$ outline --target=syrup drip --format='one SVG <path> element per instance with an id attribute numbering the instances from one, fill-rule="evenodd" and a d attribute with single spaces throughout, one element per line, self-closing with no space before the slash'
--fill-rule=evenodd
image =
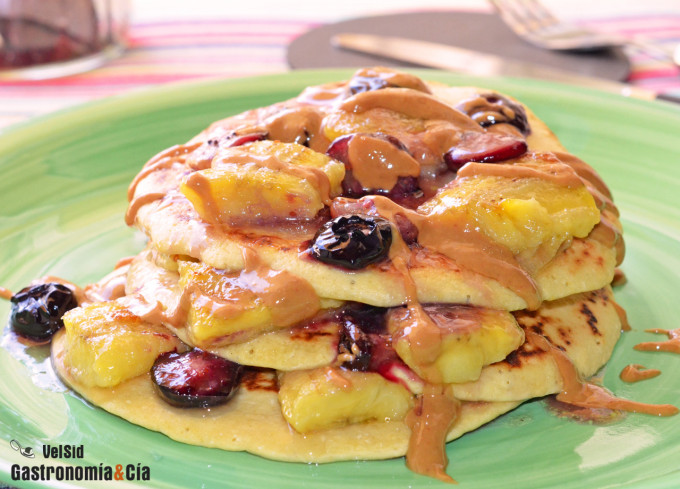
<path id="1" fill-rule="evenodd" d="M 460 409 L 460 403 L 444 385 L 425 382 L 422 394 L 417 398 L 415 407 L 407 414 L 405 421 L 411 430 L 411 434 L 406 456 L 406 464 L 412 471 L 450 483 L 457 483 L 446 472 L 448 460 L 445 450 L 446 435 L 457 419 Z M 428 315 L 418 301 L 416 286 L 409 272 L 408 261 L 410 250 L 398 235 L 390 249 L 390 256 L 403 281 L 407 300 L 407 317 L 409 321 L 407 340 L 413 353 L 414 361 L 426 366 L 438 355 L 441 344 L 441 331 Z"/>
<path id="2" fill-rule="evenodd" d="M 0 298 L 7 300 L 10 300 L 14 294 L 9 289 L 2 287 L 0 287 Z"/>
<path id="3" fill-rule="evenodd" d="M 642 365 L 636 364 L 632 364 L 625 367 L 620 374 L 620 378 L 625 382 L 631 383 L 649 379 L 657 376 L 661 374 L 661 371 L 656 369 L 648 369 Z"/>
<path id="4" fill-rule="evenodd" d="M 448 483 L 457 483 L 446 472 L 448 460 L 443 449 L 449 429 L 453 426 L 459 415 L 461 403 L 449 393 L 444 385 L 425 383 L 423 394 L 416 400 L 416 406 L 407 414 L 406 422 L 411 430 L 411 436 L 406 457 L 407 467 L 414 472 L 432 477 Z"/>
<path id="5" fill-rule="evenodd" d="M 611 301 L 613 305 L 621 323 L 621 330 L 625 332 L 626 331 L 630 331 L 631 327 L 628 321 L 626 312 L 622 307 L 615 302 Z"/>
<path id="6" fill-rule="evenodd" d="M 563 383 L 562 391 L 556 395 L 556 400 L 584 408 L 595 409 L 602 408 L 661 416 L 671 416 L 677 414 L 679 410 L 675 406 L 667 404 L 656 405 L 637 402 L 618 398 L 604 388 L 582 380 L 577 370 L 567 355 L 553 345 L 544 337 L 530 331 L 526 331 L 527 339 L 534 345 L 551 355 L 558 367 Z"/>
<path id="7" fill-rule="evenodd" d="M 644 331 L 659 334 L 666 334 L 669 339 L 662 342 L 645 342 L 635 345 L 634 349 L 642 351 L 662 351 L 676 353 L 680 353 L 680 328 L 672 330 L 656 329 L 648 329 Z"/>

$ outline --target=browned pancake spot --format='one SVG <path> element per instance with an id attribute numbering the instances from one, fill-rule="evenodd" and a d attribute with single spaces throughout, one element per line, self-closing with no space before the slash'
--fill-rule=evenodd
<path id="1" fill-rule="evenodd" d="M 589 326 L 594 335 L 602 336 L 597 326 L 598 321 L 595 315 L 587 305 L 585 302 L 581 306 L 580 313 L 584 315 Z"/>
<path id="2" fill-rule="evenodd" d="M 334 329 L 329 328 L 332 324 L 332 320 L 316 321 L 300 326 L 295 327 L 290 330 L 290 340 L 312 341 L 317 338 L 337 335 L 337 330 L 339 326 Z"/>
<path id="3" fill-rule="evenodd" d="M 525 342 L 516 350 L 510 353 L 500 364 L 504 363 L 508 365 L 512 368 L 520 368 L 530 360 L 530 359 L 539 357 L 546 354 L 546 352 L 527 342 Z"/>
<path id="4" fill-rule="evenodd" d="M 277 379 L 274 371 L 269 369 L 259 368 L 249 368 L 244 371 L 241 381 L 241 387 L 251 391 L 260 390 L 278 392 L 279 387 Z"/>

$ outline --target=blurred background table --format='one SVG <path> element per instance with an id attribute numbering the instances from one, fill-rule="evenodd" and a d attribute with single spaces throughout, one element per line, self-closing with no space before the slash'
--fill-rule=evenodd
<path id="1" fill-rule="evenodd" d="M 249 0 L 242 2 L 215 0 L 132 0 L 128 50 L 119 58 L 94 71 L 73 76 L 43 81 L 0 80 L 0 131 L 14 124 L 24 122 L 32 118 L 103 97 L 176 81 L 246 76 L 284 72 L 290 69 L 286 59 L 286 50 L 290 42 L 311 29 L 326 24 L 362 16 L 416 11 L 413 0 L 344 0 L 340 2 L 325 2 L 298 0 L 293 8 L 291 3 L 268 0 Z M 676 0 L 600 0 L 596 2 L 589 0 L 543 0 L 560 17 L 577 21 L 604 30 L 631 35 L 642 35 L 668 45 L 680 42 L 680 2 Z M 632 69 L 628 82 L 658 91 L 680 95 L 680 69 L 639 53 L 633 53 L 631 57 Z M 490 5 L 484 0 L 424 0 L 418 4 L 418 10 L 457 10 L 469 12 L 492 12 Z"/>

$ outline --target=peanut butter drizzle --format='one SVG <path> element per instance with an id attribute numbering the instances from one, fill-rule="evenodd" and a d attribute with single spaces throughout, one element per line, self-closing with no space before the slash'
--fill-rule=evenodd
<path id="1" fill-rule="evenodd" d="M 309 104 L 317 106 L 331 106 L 344 100 L 347 96 L 348 92 L 346 84 L 342 82 L 337 82 L 318 86 L 306 87 L 301 94 L 297 97 L 296 101 L 303 104 Z"/>
<path id="2" fill-rule="evenodd" d="M 402 207 L 382 195 L 361 198 L 360 201 L 371 201 L 379 215 L 395 223 L 394 214 L 401 213 L 418 229 L 418 241 L 422 246 L 438 252 L 450 258 L 463 268 L 495 280 L 517 293 L 526 303 L 528 309 L 536 309 L 540 306 L 542 299 L 535 282 L 531 277 L 519 264 L 509 249 L 494 242 L 480 231 L 462 221 L 455 226 L 435 226 L 429 216 Z"/>
<path id="3" fill-rule="evenodd" d="M 176 145 L 160 153 L 147 162 L 142 170 L 137 174 L 128 188 L 127 196 L 129 203 L 125 216 L 125 221 L 128 226 L 133 225 L 137 214 L 140 208 L 150 203 L 164 198 L 167 192 L 150 192 L 137 196 L 136 193 L 140 182 L 150 175 L 160 170 L 169 168 L 175 164 L 184 164 L 187 156 L 201 146 L 202 142 L 196 142 L 186 145 Z"/>
<path id="4" fill-rule="evenodd" d="M 11 300 L 14 294 L 8 289 L 0 286 L 0 298 L 7 300 Z"/>
<path id="5" fill-rule="evenodd" d="M 415 405 L 407 415 L 405 420 L 411 431 L 406 457 L 406 464 L 412 471 L 447 482 L 456 483 L 445 471 L 448 463 L 445 447 L 447 433 L 456 421 L 460 408 L 460 403 L 444 385 L 425 382 L 423 392 L 418 398 Z M 408 267 L 408 261 L 411 255 L 410 250 L 397 233 L 390 249 L 390 257 L 395 267 L 402 277 L 407 301 L 407 307 L 403 319 L 405 323 L 393 337 L 395 342 L 402 338 L 409 342 L 414 361 L 428 367 L 440 353 L 442 331 L 428 315 L 418 301 L 416 285 L 411 276 Z"/>
<path id="6" fill-rule="evenodd" d="M 227 154 L 218 154 L 213 162 L 213 168 L 219 169 L 221 165 L 254 165 L 261 168 L 265 168 L 295 176 L 308 181 L 319 193 L 320 198 L 325 205 L 330 205 L 332 200 L 330 182 L 328 175 L 318 168 L 293 165 L 282 161 L 274 156 L 264 155 L 256 155 L 244 152 L 231 152 Z M 183 183 L 195 192 L 203 203 L 205 214 L 204 219 L 209 222 L 215 224 L 223 223 L 219 212 L 218 206 L 210 189 L 210 182 L 204 173 L 199 171 L 189 174 Z"/>
<path id="7" fill-rule="evenodd" d="M 680 328 L 672 330 L 659 329 L 655 328 L 656 329 L 648 329 L 644 331 L 659 334 L 666 334 L 669 339 L 661 342 L 646 342 L 640 343 L 634 346 L 634 350 L 647 351 L 662 351 L 676 353 L 680 353 Z"/>
<path id="8" fill-rule="evenodd" d="M 249 248 L 242 249 L 245 266 L 240 275 L 240 279 L 246 287 L 258 296 L 271 311 L 273 322 L 280 327 L 288 327 L 304 319 L 314 316 L 321 308 L 320 299 L 310 284 L 305 280 L 285 271 L 275 271 L 264 264 L 255 251 Z"/>
<path id="9" fill-rule="evenodd" d="M 417 399 L 415 407 L 407 414 L 405 421 L 411 430 L 411 435 L 406 456 L 406 464 L 409 469 L 417 473 L 436 478 L 447 483 L 457 483 L 446 472 L 448 461 L 444 448 L 448 431 L 453 426 L 459 415 L 461 403 L 451 395 L 449 389 L 443 385 L 426 383 L 422 395 Z"/>
<path id="10" fill-rule="evenodd" d="M 621 372 L 619 378 L 625 382 L 632 383 L 653 378 L 661 374 L 661 371 L 656 369 L 648 369 L 642 365 L 636 364 L 630 364 L 625 367 Z"/>
<path id="11" fill-rule="evenodd" d="M 323 170 L 314 167 L 300 166 L 286 163 L 272 156 L 260 156 L 247 154 L 241 155 L 230 155 L 220 161 L 225 163 L 248 164 L 254 164 L 259 167 L 266 168 L 284 173 L 309 181 L 312 186 L 318 191 L 322 202 L 326 205 L 330 205 L 331 201 L 331 196 L 330 181 L 328 176 Z"/>
<path id="12" fill-rule="evenodd" d="M 119 259 L 117 262 L 114 266 L 114 270 L 123 267 L 130 265 L 134 260 L 137 257 L 133 256 L 129 256 Z"/>
<path id="13" fill-rule="evenodd" d="M 364 188 L 391 190 L 396 184 L 399 176 L 410 176 L 417 177 L 420 173 L 420 164 L 410 155 L 405 151 L 401 150 L 388 141 L 357 134 L 348 143 L 348 159 L 351 163 L 351 169 L 354 176 Z"/>
<path id="14" fill-rule="evenodd" d="M 611 195 L 608 189 L 590 166 L 577 158 L 565 153 L 558 153 L 559 157 L 548 153 L 529 153 L 521 158 L 514 164 L 507 163 L 494 165 L 479 163 L 468 163 L 458 171 L 458 177 L 462 178 L 480 175 L 491 176 L 498 176 L 506 178 L 539 178 L 551 181 L 556 184 L 574 188 L 583 184 L 593 197 L 597 206 L 600 210 L 601 219 L 588 236 L 598 241 L 608 248 L 614 247 L 616 251 L 617 265 L 621 264 L 625 255 L 625 245 L 617 222 L 618 210 L 611 199 Z M 540 163 L 539 158 L 548 163 Z"/>
<path id="15" fill-rule="evenodd" d="M 627 283 L 627 278 L 625 274 L 621 269 L 617 267 L 615 270 L 613 280 L 612 278 L 611 287 L 615 287 L 623 285 Z"/>
<path id="16" fill-rule="evenodd" d="M 601 221 L 591 232 L 589 237 L 598 241 L 607 247 L 615 247 L 617 260 L 616 264 L 620 265 L 624 259 L 625 253 L 625 244 L 622 238 L 621 232 L 617 223 L 619 212 L 613 201 L 611 192 L 605 183 L 592 167 L 577 157 L 571 154 L 562 152 L 556 152 L 555 155 L 565 164 L 570 166 L 580 177 L 595 200 L 596 204 L 601 212 Z"/>
<path id="17" fill-rule="evenodd" d="M 270 310 L 272 321 L 278 328 L 288 327 L 315 315 L 321 309 L 320 300 L 308 282 L 286 271 L 276 271 L 267 267 L 252 249 L 243 248 L 245 267 L 236 274 L 225 274 L 224 281 L 232 286 L 227 287 L 228 293 L 220 295 L 215 291 L 208 291 L 194 282 L 184 287 L 174 308 L 165 312 L 158 308 L 159 302 L 149 303 L 144 299 L 135 308 L 132 312 L 150 322 L 166 323 L 180 329 L 185 326 L 189 309 L 192 304 L 196 307 L 210 309 L 213 316 L 224 319 L 229 319 L 244 311 L 240 303 L 260 300 Z M 235 335 L 223 338 L 214 338 L 213 343 L 239 339 Z"/>
<path id="18" fill-rule="evenodd" d="M 379 90 L 361 92 L 349 98 L 338 107 L 347 112 L 360 113 L 379 108 L 390 110 L 416 119 L 429 120 L 442 120 L 454 123 L 459 131 L 469 131 L 480 132 L 484 129 L 466 115 L 447 104 L 426 93 L 407 88 L 386 88 Z"/>
<path id="19" fill-rule="evenodd" d="M 210 181 L 206 175 L 199 170 L 188 175 L 184 181 L 184 185 L 192 190 L 198 195 L 200 201 L 203 205 L 203 219 L 209 223 L 221 223 L 219 208 L 213 194 L 210 190 Z"/>
<path id="20" fill-rule="evenodd" d="M 441 353 L 442 337 L 442 331 L 429 316 L 418 301 L 416 285 L 409 272 L 408 263 L 410 252 L 402 240 L 398 239 L 391 247 L 390 256 L 395 267 L 401 276 L 406 295 L 406 307 L 404 311 L 399 310 L 392 314 L 389 327 L 393 343 L 404 340 L 408 342 L 414 362 L 418 364 L 423 370 L 427 370 L 431 378 L 441 381 L 441 375 L 437 368 L 432 368 L 432 364 Z"/>
<path id="21" fill-rule="evenodd" d="M 73 291 L 76 301 L 80 305 L 85 301 L 86 297 L 85 291 L 81 287 L 76 284 L 72 282 L 57 276 L 47 275 L 31 282 L 32 285 L 36 284 L 51 283 L 58 283 L 63 285 L 67 287 Z"/>
<path id="22" fill-rule="evenodd" d="M 132 225 L 140 208 L 156 200 L 162 199 L 166 194 L 165 192 L 152 192 L 136 196 L 135 194 L 140 182 L 150 175 L 160 170 L 169 168 L 175 164 L 185 164 L 187 157 L 200 148 L 204 141 L 196 141 L 183 145 L 176 145 L 160 153 L 147 162 L 142 170 L 137 174 L 128 188 L 128 199 L 130 203 L 125 216 L 125 221 L 127 225 Z M 205 178 L 201 179 L 200 174 L 195 172 L 189 175 L 195 185 L 195 189 L 204 199 L 207 203 L 206 207 L 209 212 L 210 205 L 209 204 L 213 202 L 205 184 Z M 321 180 L 317 188 L 324 189 L 324 182 Z M 313 182 L 317 182 L 319 176 L 315 174 Z M 328 183 L 328 178 L 323 174 L 323 175 Z M 325 187 L 330 187 L 329 182 Z M 321 170 L 316 173 L 323 173 Z M 208 196 L 209 200 L 205 200 Z"/>
<path id="23" fill-rule="evenodd" d="M 269 118 L 264 121 L 265 126 L 270 139 L 285 142 L 294 142 L 299 144 L 306 145 L 311 149 L 324 154 L 330 143 L 324 134 L 321 127 L 323 118 L 323 114 L 316 108 L 302 106 L 286 110 Z"/>
<path id="24" fill-rule="evenodd" d="M 127 265 L 116 266 L 113 271 L 96 283 L 88 284 L 84 289 L 84 295 L 88 303 L 93 302 L 102 302 L 114 300 L 125 296 L 125 290 L 127 279 L 127 273 L 129 269 L 129 261 Z"/>
<path id="25" fill-rule="evenodd" d="M 203 143 L 199 142 L 185 145 L 176 145 L 158 154 L 146 163 L 143 168 L 135 177 L 129 186 L 127 195 L 128 201 L 131 201 L 140 182 L 149 175 L 161 169 L 167 168 L 178 162 L 182 163 L 184 158 Z"/>
<path id="26" fill-rule="evenodd" d="M 134 198 L 130 203 L 126 212 L 125 217 L 125 222 L 129 227 L 134 223 L 137 214 L 140 208 L 150 203 L 161 199 L 165 197 L 166 193 L 162 192 L 154 192 L 150 193 L 146 193 Z"/>
<path id="27" fill-rule="evenodd" d="M 612 214 L 617 217 L 619 216 L 619 212 L 612 199 L 608 197 L 595 187 L 591 182 L 587 180 L 582 178 L 582 180 L 586 188 L 593 197 L 596 205 L 598 209 L 602 211 L 605 210 L 609 211 Z"/>
<path id="28" fill-rule="evenodd" d="M 516 116 L 515 111 L 509 106 L 496 104 L 491 102 L 481 94 L 477 94 L 471 98 L 458 103 L 456 107 L 465 113 L 470 114 L 474 121 L 481 125 L 484 121 L 492 120 L 496 120 L 496 123 L 486 128 L 489 131 L 514 135 L 520 137 L 524 136 L 518 128 L 506 122 L 513 120 Z M 489 94 L 493 96 L 493 92 Z"/>
<path id="29" fill-rule="evenodd" d="M 461 267 L 497 281 L 514 292 L 524 300 L 528 309 L 533 310 L 538 309 L 542 302 L 542 297 L 534 280 L 521 266 L 508 248 L 494 242 L 480 231 L 467 225 L 461 224 L 453 229 L 435 225 L 425 218 L 419 229 L 418 241 L 423 246 L 437 251 L 451 258 Z"/>
<path id="30" fill-rule="evenodd" d="M 354 74 L 354 77 L 379 78 L 387 82 L 388 86 L 414 89 L 429 94 L 432 93 L 428 86 L 424 83 L 422 79 L 416 76 L 405 72 L 395 71 L 389 67 L 377 66 L 379 67 L 365 68 L 361 69 Z"/>
<path id="31" fill-rule="evenodd" d="M 417 297 L 417 288 L 409 270 L 409 264 L 411 253 L 409 248 L 398 233 L 392 233 L 395 235 L 389 252 L 389 256 L 403 283 L 406 300 L 406 309 L 402 312 L 397 312 L 392 315 L 395 319 L 394 324 L 399 323 L 395 331 L 390 327 L 394 344 L 402 338 L 409 342 L 414 361 L 424 368 L 428 367 L 438 356 L 441 350 L 442 331 L 424 310 Z"/>
<path id="32" fill-rule="evenodd" d="M 677 414 L 679 410 L 675 406 L 667 404 L 654 405 L 618 398 L 604 388 L 582 380 L 577 370 L 567 355 L 549 342 L 546 338 L 526 329 L 526 337 L 534 346 L 550 354 L 557 365 L 562 381 L 562 391 L 556 395 L 556 400 L 584 408 L 602 408 L 661 416 L 671 416 Z"/>
<path id="33" fill-rule="evenodd" d="M 603 246 L 615 249 L 617 266 L 622 263 L 625 256 L 625 244 L 618 226 L 609 217 L 609 212 L 605 209 L 600 212 L 601 219 L 599 223 L 592 229 L 588 236 L 590 238 L 600 242 Z"/>
<path id="34" fill-rule="evenodd" d="M 476 176 L 494 176 L 511 179 L 514 178 L 534 178 L 549 181 L 558 185 L 571 188 L 576 188 L 581 187 L 582 183 L 581 179 L 572 168 L 559 162 L 549 162 L 548 158 L 546 162 L 536 162 L 533 158 L 548 157 L 552 155 L 543 153 L 533 153 L 520 159 L 515 163 L 494 164 L 470 162 L 464 165 L 457 173 L 458 177 L 462 178 Z"/>
<path id="35" fill-rule="evenodd" d="M 596 204 L 601 212 L 601 221 L 591 232 L 589 237 L 598 241 L 607 247 L 616 247 L 617 265 L 621 264 L 625 255 L 625 244 L 622 238 L 621 232 L 617 223 L 619 212 L 613 201 L 611 192 L 605 183 L 592 167 L 577 157 L 571 154 L 562 152 L 555 152 L 555 155 L 565 164 L 570 166 L 579 176 L 595 200 Z"/>
<path id="36" fill-rule="evenodd" d="M 608 187 L 593 168 L 582 160 L 572 154 L 563 152 L 555 152 L 554 154 L 564 163 L 572 167 L 575 171 L 583 180 L 588 182 L 604 196 L 611 201 L 612 195 Z"/>
<path id="37" fill-rule="evenodd" d="M 621 325 L 621 331 L 629 331 L 632 329 L 630 325 L 628 320 L 626 311 L 616 302 L 612 301 L 612 303 L 619 318 Z"/>

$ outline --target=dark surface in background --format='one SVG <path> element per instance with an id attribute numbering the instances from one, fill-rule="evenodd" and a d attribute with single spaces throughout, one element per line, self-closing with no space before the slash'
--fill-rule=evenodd
<path id="1" fill-rule="evenodd" d="M 557 52 L 540 49 L 520 39 L 494 14 L 447 11 L 434 12 L 418 12 L 359 18 L 321 26 L 302 35 L 292 42 L 288 51 L 288 63 L 293 69 L 340 67 L 355 67 L 377 65 L 404 67 L 416 67 L 414 65 L 334 48 L 330 43 L 332 36 L 341 33 L 358 33 L 396 36 L 441 43 L 501 56 L 512 59 L 532 62 L 594 76 L 615 80 L 625 80 L 630 68 L 626 55 L 619 49 L 610 49 L 587 53 Z"/>

